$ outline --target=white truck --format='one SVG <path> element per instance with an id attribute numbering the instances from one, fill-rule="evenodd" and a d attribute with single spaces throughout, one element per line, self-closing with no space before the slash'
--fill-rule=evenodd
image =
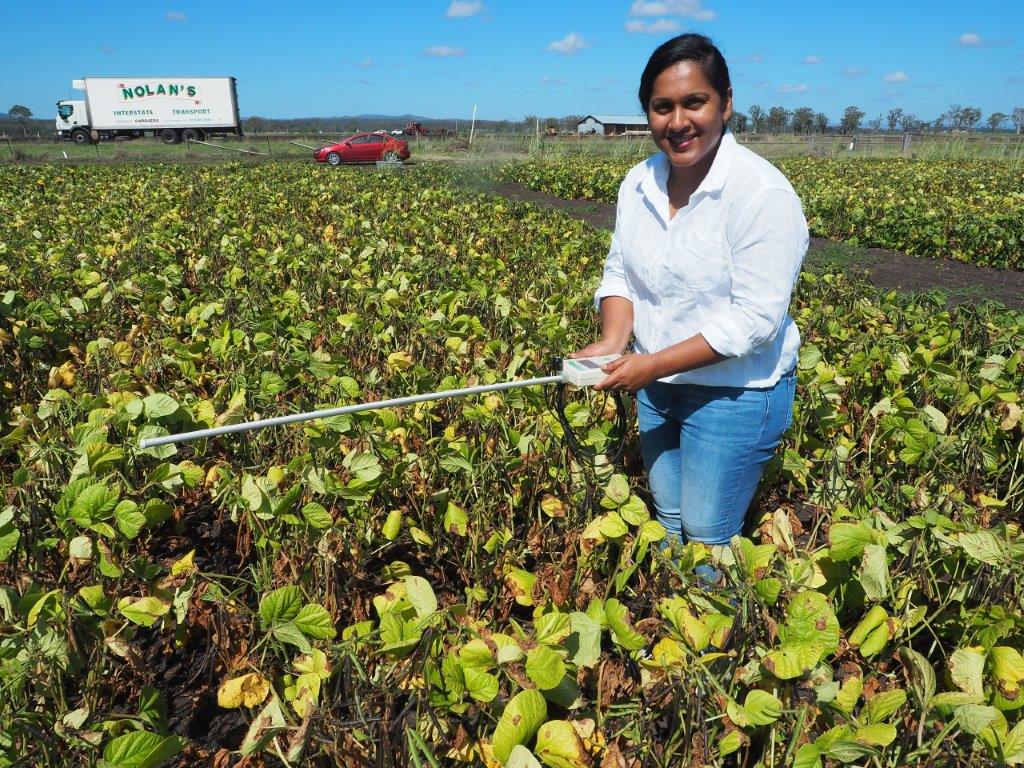
<path id="1" fill-rule="evenodd" d="M 230 134 L 242 136 L 242 126 L 238 109 L 235 77 L 87 77 L 72 81 L 72 87 L 85 92 L 85 100 L 62 100 L 57 102 L 56 128 L 58 137 L 80 144 L 120 138 L 136 138 L 146 135 L 158 136 L 165 144 L 201 140 L 208 136 Z"/>

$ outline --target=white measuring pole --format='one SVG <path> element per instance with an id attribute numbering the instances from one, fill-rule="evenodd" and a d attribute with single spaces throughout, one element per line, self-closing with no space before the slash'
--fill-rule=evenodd
<path id="1" fill-rule="evenodd" d="M 526 387 L 560 383 L 565 380 L 563 374 L 551 376 L 436 392 L 427 393 L 405 397 L 289 415 L 241 423 L 142 440 L 138 446 L 142 449 L 247 431 L 297 422 L 324 418 L 407 405 L 423 402 Z"/>
<path id="2" fill-rule="evenodd" d="M 471 145 L 473 141 L 475 126 L 475 120 L 477 112 L 477 105 L 474 105 L 472 116 L 471 125 L 471 130 L 469 138 L 469 144 Z"/>

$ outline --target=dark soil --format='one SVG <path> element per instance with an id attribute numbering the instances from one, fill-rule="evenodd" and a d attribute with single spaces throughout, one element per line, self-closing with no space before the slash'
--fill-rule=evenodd
<path id="1" fill-rule="evenodd" d="M 939 290 L 945 293 L 948 305 L 995 301 L 1017 310 L 1024 310 L 1024 272 L 976 265 L 956 261 L 914 256 L 878 248 L 867 248 L 839 243 L 814 236 L 811 240 L 806 266 L 812 269 L 820 268 L 865 276 L 876 287 L 886 290 L 894 289 L 906 293 L 919 293 Z M 610 229 L 614 227 L 615 205 L 611 203 L 562 199 L 546 193 L 534 191 L 519 183 L 500 182 L 488 188 L 488 192 L 516 200 L 553 208 L 585 221 L 595 227 Z"/>

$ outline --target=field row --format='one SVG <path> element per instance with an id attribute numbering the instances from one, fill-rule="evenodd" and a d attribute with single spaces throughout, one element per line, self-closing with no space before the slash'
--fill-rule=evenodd
<path id="1" fill-rule="evenodd" d="M 184 446 L 137 450 L 138 438 L 286 412 L 547 373 L 548 356 L 580 347 L 597 333 L 591 301 L 609 236 L 568 217 L 457 188 L 443 169 L 423 167 L 399 174 L 267 164 L 187 167 L 0 168 L 0 372 L 0 482 L 6 493 L 0 518 L 0 764 L 157 764 L 167 758 L 194 765 L 228 749 L 296 764 L 363 765 L 672 766 L 735 754 L 745 764 L 960 761 L 1024 759 L 1024 538 L 1020 532 L 1024 315 L 992 308 L 947 310 L 931 300 L 883 296 L 834 274 L 804 274 L 792 310 L 804 337 L 795 421 L 767 475 L 753 526 L 729 548 L 686 547 L 665 558 L 632 438 L 622 467 L 572 458 L 546 392 L 531 390 L 345 417 Z M 585 447 L 607 449 L 614 403 L 579 391 L 566 402 L 565 415 Z M 728 576 L 727 595 L 698 589 L 693 568 L 711 558 Z"/>
<path id="2" fill-rule="evenodd" d="M 800 195 L 812 234 L 861 245 L 885 248 L 915 255 L 952 259 L 1001 268 L 1024 269 L 1024 165 L 986 161 L 918 162 L 899 159 L 870 160 L 799 157 L 775 161 Z M 502 177 L 563 198 L 615 202 L 619 185 L 630 166 L 629 162 L 580 158 L 553 162 L 535 161 L 508 164 L 502 168 Z"/>

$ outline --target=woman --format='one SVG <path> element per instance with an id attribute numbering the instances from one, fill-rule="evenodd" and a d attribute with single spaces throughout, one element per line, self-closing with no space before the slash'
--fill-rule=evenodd
<path id="1" fill-rule="evenodd" d="M 662 44 L 651 56 L 641 78 L 639 97 L 660 153 L 631 169 L 619 189 L 615 232 L 595 300 L 603 318 L 601 340 L 575 353 L 574 357 L 623 353 L 632 334 L 635 349 L 603 367 L 606 377 L 596 388 L 638 391 L 640 442 L 658 517 L 673 539 L 723 545 L 742 531 L 745 515 L 763 472 L 792 419 L 799 332 L 786 312 L 809 240 L 800 201 L 785 177 L 763 158 L 738 145 L 726 126 L 732 114 L 732 93 L 726 61 L 708 37 L 685 33 Z"/>

